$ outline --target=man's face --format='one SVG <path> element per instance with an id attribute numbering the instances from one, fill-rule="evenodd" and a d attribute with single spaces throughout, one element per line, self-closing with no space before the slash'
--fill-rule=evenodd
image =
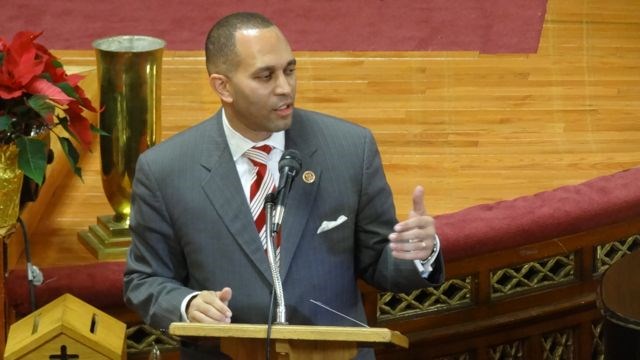
<path id="1" fill-rule="evenodd" d="M 234 71 L 227 75 L 227 88 L 229 95 L 225 109 L 230 124 L 234 129 L 247 138 L 257 142 L 268 138 L 272 132 L 286 130 L 291 124 L 296 88 L 296 79 L 295 72 L 296 62 L 288 43 L 280 31 L 275 27 L 265 29 L 240 31 L 236 33 L 236 48 L 239 59 Z"/>

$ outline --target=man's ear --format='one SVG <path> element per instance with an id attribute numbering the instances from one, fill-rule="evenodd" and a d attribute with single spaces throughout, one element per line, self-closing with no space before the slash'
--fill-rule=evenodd
<path id="1" fill-rule="evenodd" d="M 231 103 L 233 100 L 233 96 L 230 90 L 229 85 L 229 79 L 224 75 L 215 73 L 210 75 L 209 79 L 209 83 L 211 87 L 218 95 L 223 102 Z"/>

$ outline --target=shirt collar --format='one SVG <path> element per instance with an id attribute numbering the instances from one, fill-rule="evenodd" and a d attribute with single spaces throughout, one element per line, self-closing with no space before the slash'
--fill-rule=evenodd
<path id="1" fill-rule="evenodd" d="M 285 135 L 283 131 L 272 133 L 270 137 L 260 142 L 256 143 L 243 136 L 230 126 L 223 108 L 222 113 L 223 128 L 234 161 L 236 161 L 249 149 L 254 146 L 258 146 L 266 144 L 271 146 L 276 149 L 278 149 L 283 152 L 285 145 Z"/>

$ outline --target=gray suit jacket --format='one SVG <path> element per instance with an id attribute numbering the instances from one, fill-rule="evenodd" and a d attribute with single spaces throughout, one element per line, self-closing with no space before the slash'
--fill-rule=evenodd
<path id="1" fill-rule="evenodd" d="M 130 224 L 133 240 L 129 253 L 124 282 L 125 302 L 138 311 L 146 322 L 157 328 L 167 329 L 170 322 L 181 321 L 180 304 L 185 297 L 197 290 L 218 290 L 228 285 L 233 291 L 230 307 L 234 323 L 267 323 L 272 281 L 266 255 L 261 246 L 223 130 L 220 111 L 211 118 L 147 150 L 139 157 L 133 187 Z M 362 322 L 366 320 L 357 284 L 358 276 L 379 289 L 400 292 L 431 286 L 443 280 L 443 262 L 440 256 L 428 281 L 421 278 L 413 262 L 394 259 L 389 250 L 387 237 L 397 221 L 391 192 L 383 172 L 378 149 L 370 132 L 365 128 L 322 114 L 295 109 L 291 127 L 286 132 L 286 147 L 298 150 L 302 159 L 302 172 L 313 171 L 316 180 L 308 184 L 298 175 L 292 186 L 282 227 L 281 274 L 289 324 L 355 325 L 309 301 L 313 299 Z M 336 220 L 341 214 L 349 218 L 343 224 L 317 235 L 321 222 Z"/>

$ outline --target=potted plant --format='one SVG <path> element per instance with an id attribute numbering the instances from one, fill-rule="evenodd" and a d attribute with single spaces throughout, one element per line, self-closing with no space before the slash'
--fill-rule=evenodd
<path id="1" fill-rule="evenodd" d="M 43 181 L 46 164 L 46 153 L 44 140 L 33 137 L 44 130 L 48 130 L 57 137 L 68 160 L 75 174 L 81 177 L 81 170 L 78 166 L 79 154 L 71 140 L 59 131 L 59 127 L 84 147 L 89 148 L 92 142 L 92 132 L 101 132 L 82 114 L 85 110 L 96 112 L 95 108 L 85 94 L 82 88 L 78 85 L 83 76 L 76 74 L 70 75 L 66 73 L 61 62 L 42 45 L 35 41 L 42 33 L 23 31 L 16 34 L 10 44 L 0 38 L 0 144 L 16 144 L 18 151 L 18 165 L 25 175 L 40 185 Z"/>
<path id="2" fill-rule="evenodd" d="M 82 146 L 88 149 L 93 140 L 92 132 L 101 133 L 82 113 L 86 111 L 97 112 L 79 84 L 83 76 L 75 74 L 71 75 L 67 74 L 61 62 L 36 40 L 42 33 L 23 31 L 16 33 L 10 44 L 0 37 L 0 151 L 17 151 L 17 167 L 30 179 L 39 185 L 43 183 L 47 162 L 48 149 L 45 138 L 38 135 L 48 131 L 60 140 L 61 147 L 75 174 L 81 178 L 81 170 L 78 165 L 79 153 L 69 136 Z M 3 155 L 0 158 L 12 158 Z"/>

